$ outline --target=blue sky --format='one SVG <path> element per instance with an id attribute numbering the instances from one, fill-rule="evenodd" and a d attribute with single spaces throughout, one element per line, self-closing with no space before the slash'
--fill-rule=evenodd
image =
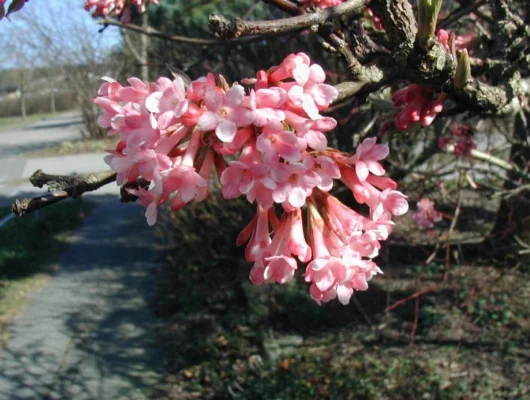
<path id="1" fill-rule="evenodd" d="M 29 62 L 34 63 L 47 64 L 43 59 L 37 56 L 42 49 L 39 45 L 39 28 L 43 31 L 50 34 L 50 39 L 54 42 L 51 46 L 59 48 L 69 49 L 70 53 L 80 51 L 82 46 L 90 43 L 92 47 L 104 51 L 121 43 L 121 39 L 118 29 L 114 27 L 107 28 L 103 33 L 99 33 L 101 26 L 96 24 L 89 13 L 83 9 L 84 0 L 29 0 L 21 11 L 11 16 L 11 21 L 4 19 L 0 22 L 0 39 L 3 43 L 4 52 L 0 56 L 0 69 L 20 67 Z M 29 37 L 33 38 L 29 45 Z M 10 51 L 9 45 L 13 46 Z M 17 52 L 24 53 L 16 55 Z"/>

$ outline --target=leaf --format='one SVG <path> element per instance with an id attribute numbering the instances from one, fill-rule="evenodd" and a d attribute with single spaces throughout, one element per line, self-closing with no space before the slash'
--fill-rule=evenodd
<path id="1" fill-rule="evenodd" d="M 368 96 L 368 101 L 372 103 L 375 107 L 376 108 L 383 111 L 395 111 L 396 109 L 392 101 L 391 101 L 374 96 Z"/>

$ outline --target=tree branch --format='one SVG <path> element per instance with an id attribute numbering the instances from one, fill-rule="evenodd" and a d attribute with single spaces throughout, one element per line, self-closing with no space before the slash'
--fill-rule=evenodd
<path id="1" fill-rule="evenodd" d="M 93 191 L 116 180 L 116 173 L 111 171 L 78 175 L 67 175 L 65 176 L 51 175 L 45 173 L 39 169 L 31 176 L 30 181 L 35 187 L 41 188 L 46 184 L 50 193 L 43 196 L 39 196 L 34 198 L 16 199 L 12 207 L 13 212 L 20 217 L 42 208 L 61 201 L 68 198 L 73 198 L 81 196 L 85 192 Z"/>
<path id="2" fill-rule="evenodd" d="M 229 19 L 220 15 L 211 15 L 209 21 L 210 29 L 215 36 L 222 39 L 232 39 L 252 35 L 278 35 L 300 30 L 313 26 L 323 24 L 331 18 L 348 15 L 362 10 L 368 0 L 350 0 L 337 6 L 319 10 L 313 13 L 308 13 L 287 18 L 269 21 L 245 21 L 237 18 Z"/>

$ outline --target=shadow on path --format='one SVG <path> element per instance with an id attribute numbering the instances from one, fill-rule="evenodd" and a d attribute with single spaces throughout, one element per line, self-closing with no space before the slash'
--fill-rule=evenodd
<path id="1" fill-rule="evenodd" d="M 12 338 L 0 356 L 0 399 L 145 399 L 162 375 L 162 360 L 156 339 L 157 321 L 147 306 L 151 296 L 153 276 L 157 268 L 155 243 L 142 215 L 142 209 L 135 205 L 119 204 L 114 197 L 112 202 L 105 202 L 99 205 L 72 239 L 72 243 L 61 258 L 61 272 L 32 296 L 29 308 L 11 327 Z"/>

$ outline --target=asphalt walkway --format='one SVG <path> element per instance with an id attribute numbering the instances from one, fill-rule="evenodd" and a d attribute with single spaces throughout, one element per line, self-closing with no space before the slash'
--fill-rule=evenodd
<path id="1" fill-rule="evenodd" d="M 0 352 L 0 399 L 59 399 L 138 400 L 148 398 L 151 390 L 162 376 L 161 354 L 156 341 L 157 321 L 147 306 L 153 289 L 153 277 L 157 269 L 157 258 L 153 235 L 142 216 L 142 208 L 136 205 L 120 204 L 116 196 L 100 197 L 100 203 L 72 239 L 72 243 L 62 256 L 60 262 L 60 272 L 45 286 L 32 295 L 28 309 L 10 327 L 11 338 L 5 349 Z"/>

